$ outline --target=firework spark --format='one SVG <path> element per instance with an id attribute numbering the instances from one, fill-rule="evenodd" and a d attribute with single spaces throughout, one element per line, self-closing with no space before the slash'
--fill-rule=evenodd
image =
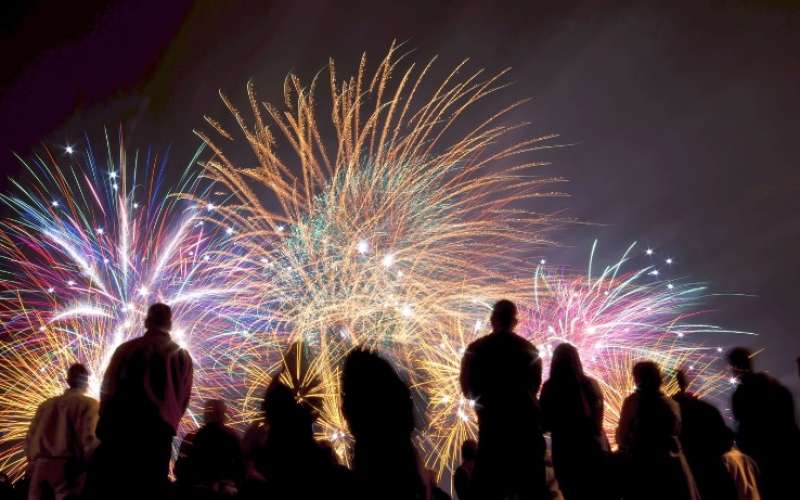
<path id="1" fill-rule="evenodd" d="M 587 374 L 597 379 L 602 389 L 605 401 L 605 430 L 613 443 L 622 402 L 635 388 L 631 375 L 633 363 L 643 359 L 655 360 L 666 373 L 665 391 L 670 394 L 678 389 L 672 375 L 679 369 L 687 370 L 692 381 L 691 390 L 700 396 L 713 398 L 721 395 L 729 385 L 716 363 L 720 341 L 709 344 L 708 339 L 713 335 L 750 333 L 696 322 L 708 293 L 706 285 L 675 280 L 670 281 L 654 278 L 652 266 L 636 267 L 630 263 L 633 244 L 617 262 L 605 268 L 597 276 L 592 273 L 595 249 L 593 245 L 587 272 L 579 274 L 562 271 L 550 272 L 542 262 L 533 273 L 533 296 L 520 304 L 522 321 L 517 331 L 537 346 L 543 359 L 546 379 L 549 360 L 557 344 L 568 342 L 578 347 Z M 460 362 L 467 344 L 488 332 L 485 314 L 475 316 L 472 323 L 453 325 L 445 334 L 429 338 L 417 352 L 417 385 L 427 396 L 428 427 L 422 435 L 428 465 L 440 474 L 458 465 L 460 446 L 464 439 L 476 437 L 477 425 L 472 403 L 463 397 L 459 383 Z"/>
<path id="2" fill-rule="evenodd" d="M 251 306 L 249 316 L 262 318 L 266 342 L 273 346 L 301 342 L 318 358 L 322 378 L 332 381 L 343 356 L 356 344 L 380 349 L 400 367 L 408 368 L 419 344 L 446 326 L 472 317 L 485 307 L 485 297 L 523 298 L 522 289 L 512 283 L 523 253 L 548 242 L 544 231 L 550 228 L 550 218 L 520 208 L 518 201 L 557 194 L 543 189 L 557 179 L 535 176 L 537 163 L 524 158 L 530 153 L 550 146 L 551 135 L 503 145 L 505 138 L 521 126 L 499 123 L 521 103 L 512 103 L 464 130 L 458 121 L 469 109 L 503 87 L 501 80 L 505 72 L 487 78 L 478 70 L 461 81 L 455 76 L 466 67 L 460 63 L 427 98 L 422 96 L 433 61 L 418 71 L 413 63 L 401 71 L 399 50 L 394 45 L 369 79 L 364 58 L 355 77 L 340 82 L 331 60 L 329 71 L 331 123 L 321 124 L 316 113 L 317 78 L 307 88 L 292 74 L 285 82 L 285 109 L 259 102 L 252 84 L 247 87 L 253 123 L 223 96 L 256 160 L 256 166 L 243 166 L 224 150 L 234 136 L 215 120 L 207 118 L 220 138 L 198 132 L 214 155 L 205 164 L 205 175 L 231 197 L 225 204 L 213 207 L 220 215 L 219 223 L 237 227 L 232 239 L 244 250 L 231 258 L 230 275 L 248 283 L 249 297 L 238 300 Z M 268 378 L 262 366 L 274 366 L 275 350 L 261 349 L 262 361 L 249 365 L 251 385 L 261 387 Z M 333 435 L 340 436 L 339 418 L 334 418 Z M 294 152 L 291 158 L 278 155 L 282 147 Z"/>
<path id="3" fill-rule="evenodd" d="M 232 344 L 225 340 L 238 329 L 230 307 L 221 305 L 229 299 L 234 282 L 216 280 L 220 252 L 228 243 L 215 224 L 206 224 L 203 211 L 166 191 L 161 182 L 167 159 L 149 153 L 128 157 L 122 146 L 116 156 L 107 140 L 107 157 L 103 165 L 87 141 L 85 151 L 74 147 L 67 157 L 59 157 L 49 150 L 24 163 L 30 184 L 14 181 L 17 193 L 1 197 L 16 216 L 1 221 L 0 254 L 3 275 L 0 286 L 0 317 L 3 329 L 0 335 L 0 467 L 16 478 L 23 473 L 25 461 L 20 442 L 39 403 L 63 392 L 66 368 L 73 362 L 84 362 L 91 371 L 90 391 L 96 398 L 105 368 L 115 348 L 129 338 L 140 335 L 144 313 L 151 302 L 162 301 L 174 306 L 176 322 L 172 337 L 190 352 L 196 364 L 194 402 L 223 393 L 230 384 L 221 379 L 226 369 L 224 362 L 232 356 L 209 356 L 206 350 L 220 353 Z M 182 190 L 198 190 L 197 180 L 187 172 L 181 181 Z M 194 410 L 189 411 L 185 425 L 193 426 Z"/>

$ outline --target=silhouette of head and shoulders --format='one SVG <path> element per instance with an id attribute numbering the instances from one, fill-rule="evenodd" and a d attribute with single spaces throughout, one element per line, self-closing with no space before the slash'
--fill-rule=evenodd
<path id="1" fill-rule="evenodd" d="M 30 427 L 26 441 L 26 452 L 29 459 L 42 455 L 51 456 L 67 453 L 82 457 L 89 454 L 97 443 L 94 437 L 94 427 L 98 412 L 98 402 L 87 395 L 90 373 L 86 366 L 80 363 L 74 363 L 67 369 L 67 387 L 62 394 L 48 399 L 39 405 Z M 53 439 L 55 433 L 58 437 Z"/>
<path id="2" fill-rule="evenodd" d="M 219 483 L 221 481 L 228 481 L 234 484 L 242 479 L 244 471 L 240 440 L 237 432 L 233 429 L 226 425 L 227 417 L 227 408 L 224 401 L 217 399 L 210 399 L 204 405 L 203 418 L 204 424 L 197 430 L 185 436 L 180 448 L 178 459 L 175 464 L 174 473 L 179 482 L 187 485 Z"/>
<path id="3" fill-rule="evenodd" d="M 639 361 L 634 366 L 632 372 L 636 390 L 624 400 L 617 436 L 618 445 L 625 451 L 634 454 L 662 455 L 672 453 L 675 449 L 676 441 L 680 427 L 680 412 L 678 404 L 664 394 L 661 389 L 663 380 L 660 368 L 654 361 Z"/>
<path id="4" fill-rule="evenodd" d="M 308 368 L 302 345 L 294 344 L 284 357 L 284 366 L 281 371 L 274 374 L 265 394 L 262 406 L 265 421 L 259 438 L 250 453 L 259 481 L 263 481 L 263 485 L 251 485 L 252 490 L 247 498 L 260 498 L 265 494 L 277 498 L 339 498 L 350 489 L 350 473 L 341 466 L 331 448 L 317 441 L 315 437 L 314 428 L 322 402 L 318 379 L 307 372 Z M 301 360 L 296 361 L 294 354 Z"/>
<path id="5" fill-rule="evenodd" d="M 192 363 L 190 354 L 171 339 L 170 334 L 172 327 L 172 310 L 167 304 L 155 303 L 149 307 L 144 322 L 145 334 L 122 344 L 115 350 L 105 374 L 101 391 L 100 421 L 98 425 L 98 435 L 121 437 L 139 429 L 174 435 L 180 420 L 188 404 L 192 382 Z"/>
<path id="6" fill-rule="evenodd" d="M 515 328 L 519 322 L 517 308 L 513 302 L 503 299 L 494 304 L 490 319 L 492 327 L 491 333 L 472 342 L 467 348 L 462 362 L 461 379 L 462 390 L 471 399 L 476 401 L 476 408 L 478 415 L 499 407 L 534 404 L 541 382 L 541 362 L 537 349 L 527 340 L 515 333 Z"/>
<path id="7" fill-rule="evenodd" d="M 736 387 L 732 396 L 732 408 L 734 416 L 739 423 L 740 440 L 750 441 L 754 433 L 781 435 L 790 439 L 796 439 L 798 431 L 795 416 L 794 400 L 790 390 L 766 372 L 758 372 L 754 370 L 753 361 L 754 353 L 743 347 L 736 347 L 729 352 L 727 358 L 736 382 Z"/>
<path id="8" fill-rule="evenodd" d="M 603 409 L 602 394 L 598 383 L 592 378 L 586 375 L 577 348 L 570 343 L 561 343 L 555 348 L 550 364 L 550 376 L 543 386 L 540 400 L 545 419 L 546 427 L 554 433 L 572 437 L 585 436 L 587 432 L 592 436 L 604 438 L 602 427 Z"/>
<path id="9" fill-rule="evenodd" d="M 432 481 L 419 460 L 412 439 L 415 423 L 411 394 L 408 386 L 400 377 L 390 363 L 375 353 L 366 349 L 356 348 L 349 353 L 344 361 L 341 380 L 342 402 L 342 411 L 354 440 L 352 464 L 354 473 L 359 483 L 361 496 L 366 497 L 373 495 L 400 499 L 425 498 L 432 494 Z"/>

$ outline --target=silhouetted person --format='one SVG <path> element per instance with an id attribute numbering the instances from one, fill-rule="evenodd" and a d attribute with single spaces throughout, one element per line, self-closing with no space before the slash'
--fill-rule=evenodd
<path id="1" fill-rule="evenodd" d="M 415 428 L 411 395 L 408 387 L 388 362 L 376 354 L 367 350 L 355 349 L 348 354 L 344 362 L 342 377 L 342 410 L 354 440 L 352 460 L 352 466 L 359 488 L 360 498 L 380 498 L 396 500 L 431 499 L 441 494 L 435 487 L 432 476 L 422 467 L 412 440 L 412 433 Z"/>
<path id="2" fill-rule="evenodd" d="M 291 498 L 295 499 L 348 498 L 349 472 L 338 463 L 330 448 L 318 443 L 314 437 L 313 425 L 317 416 L 312 400 L 307 399 L 281 381 L 280 375 L 276 374 L 266 391 L 263 408 L 269 427 L 264 446 L 253 451 L 259 481 L 248 481 L 244 498 Z"/>
<path id="3" fill-rule="evenodd" d="M 224 401 L 215 399 L 206 401 L 204 412 L 204 424 L 201 428 L 185 437 L 181 445 L 178 459 L 174 468 L 175 475 L 182 492 L 193 498 L 218 498 L 231 497 L 237 494 L 244 475 L 244 465 L 240 440 L 236 431 L 226 425 L 227 411 Z"/>
<path id="4" fill-rule="evenodd" d="M 145 335 L 121 344 L 114 353 L 105 374 L 101 390 L 100 415 L 96 433 L 101 442 L 90 476 L 91 493 L 96 498 L 156 498 L 167 489 L 169 464 L 172 451 L 172 441 L 189 401 L 192 384 L 192 361 L 190 355 L 170 338 L 172 319 L 171 309 L 166 305 L 157 303 L 149 307 L 145 321 Z"/>
<path id="5" fill-rule="evenodd" d="M 72 364 L 67 371 L 67 381 L 68 387 L 62 395 L 48 399 L 40 405 L 30 425 L 25 444 L 30 476 L 29 499 L 52 498 L 59 500 L 80 495 L 83 490 L 89 460 L 98 443 L 95 433 L 98 416 L 98 402 L 85 394 L 89 381 L 89 372 L 83 364 Z"/>
<path id="6" fill-rule="evenodd" d="M 461 452 L 462 462 L 456 470 L 454 477 L 454 485 L 457 496 L 459 500 L 469 500 L 473 498 L 470 494 L 470 489 L 472 480 L 474 473 L 475 463 L 477 456 L 477 442 L 469 438 L 462 443 Z"/>
<path id="7" fill-rule="evenodd" d="M 542 435 L 540 414 L 536 397 L 541 384 L 542 365 L 537 350 L 531 343 L 514 333 L 518 320 L 516 306 L 508 300 L 501 300 L 495 304 L 491 315 L 492 333 L 477 340 L 468 346 L 461 365 L 460 384 L 464 395 L 475 403 L 479 426 L 478 454 L 475 473 L 474 492 L 482 499 L 503 498 L 513 496 L 522 499 L 546 497 L 545 462 L 545 443 Z"/>
<path id="8" fill-rule="evenodd" d="M 701 497 L 705 499 L 733 500 L 737 498 L 734 482 L 725 464 L 724 456 L 731 448 L 731 432 L 718 409 L 712 405 L 698 398 L 688 391 L 688 381 L 685 371 L 679 370 L 676 374 L 679 391 L 673 398 L 679 405 L 681 416 L 681 431 L 679 436 L 683 452 L 691 469 Z"/>
<path id="9" fill-rule="evenodd" d="M 585 375 L 577 349 L 572 344 L 562 343 L 556 347 L 550 366 L 550 377 L 543 385 L 540 401 L 545 431 L 549 429 L 551 436 L 553 465 L 559 486 L 566 500 L 595 499 L 607 498 L 607 464 L 610 447 L 603 429 L 604 400 L 599 386 L 595 380 Z"/>
<path id="10" fill-rule="evenodd" d="M 800 461 L 797 454 L 800 449 L 800 433 L 796 423 L 793 397 L 789 390 L 768 374 L 761 372 L 754 372 L 750 351 L 739 346 L 729 352 L 728 359 L 737 380 L 737 385 L 732 397 L 732 409 L 734 417 L 738 424 L 736 440 L 741 451 L 754 459 L 758 466 L 760 474 L 760 488 L 762 496 L 768 500 L 789 498 L 786 494 L 796 495 L 800 489 L 797 475 L 800 470 Z"/>
<path id="11" fill-rule="evenodd" d="M 690 470 L 681 450 L 679 439 L 681 424 L 680 410 L 677 404 L 661 392 L 662 377 L 658 365 L 651 361 L 642 361 L 633 366 L 633 376 L 637 390 L 624 400 L 615 439 L 623 456 L 626 467 L 624 493 L 625 500 L 697 500 L 699 496 Z"/>

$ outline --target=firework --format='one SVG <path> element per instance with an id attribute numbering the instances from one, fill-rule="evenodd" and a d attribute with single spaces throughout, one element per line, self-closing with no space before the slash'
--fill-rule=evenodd
<path id="1" fill-rule="evenodd" d="M 715 335 L 749 333 L 697 322 L 708 293 L 706 285 L 678 280 L 663 280 L 655 265 L 637 266 L 631 262 L 635 245 L 631 245 L 617 262 L 593 274 L 595 246 L 592 247 L 587 272 L 579 274 L 556 269 L 552 273 L 542 261 L 533 274 L 533 296 L 520 304 L 521 322 L 517 331 L 537 346 L 543 359 L 545 379 L 553 351 L 558 344 L 568 342 L 578 347 L 587 374 L 595 378 L 601 386 L 605 401 L 604 428 L 613 444 L 622 403 L 635 389 L 631 374 L 635 362 L 646 359 L 657 361 L 666 373 L 665 390 L 670 395 L 678 390 L 673 375 L 679 369 L 685 369 L 691 378 L 691 390 L 699 396 L 713 399 L 721 395 L 730 385 L 715 362 L 720 354 L 722 339 L 710 340 Z M 474 403 L 464 398 L 459 385 L 460 362 L 467 344 L 488 332 L 485 315 L 475 317 L 472 324 L 454 325 L 447 334 L 432 338 L 417 351 L 419 378 L 418 386 L 428 397 L 428 427 L 423 434 L 428 464 L 441 475 L 446 470 L 452 470 L 458 463 L 461 443 L 467 438 L 475 438 L 477 431 Z"/>
<path id="2" fill-rule="evenodd" d="M 198 132 L 210 152 L 198 177 L 187 169 L 174 191 L 163 186 L 164 160 L 152 155 L 112 154 L 110 145 L 102 167 L 90 149 L 71 148 L 62 155 L 45 154 L 25 163 L 32 185 L 17 184 L 18 194 L 1 198 L 17 215 L 3 221 L 0 236 L 0 315 L 4 330 L 0 337 L 0 467 L 18 477 L 25 464 L 19 443 L 39 402 L 62 391 L 64 369 L 74 361 L 86 362 L 93 374 L 92 391 L 96 394 L 107 361 L 118 344 L 140 333 L 143 311 L 156 299 L 175 306 L 175 337 L 195 359 L 195 389 L 183 428 L 193 427 L 195 409 L 208 396 L 229 400 L 235 426 L 260 419 L 262 392 L 276 374 L 318 413 L 317 438 L 329 441 L 346 463 L 350 438 L 340 408 L 339 363 L 357 344 L 380 350 L 413 385 L 421 426 L 417 442 L 440 479 L 455 466 L 462 441 L 476 434 L 474 403 L 462 397 L 457 377 L 465 346 L 488 331 L 487 318 L 493 301 L 505 297 L 520 304 L 523 320 L 519 331 L 538 345 L 546 364 L 556 344 L 567 341 L 579 347 L 588 373 L 599 380 L 606 399 L 606 430 L 615 428 L 622 399 L 631 392 L 630 367 L 638 358 L 653 358 L 669 371 L 685 365 L 694 375 L 695 392 L 713 396 L 725 386 L 713 363 L 715 346 L 703 346 L 699 336 L 732 331 L 693 321 L 706 289 L 701 285 L 659 279 L 656 268 L 645 265 L 626 272 L 630 253 L 598 274 L 593 272 L 593 249 L 588 272 L 576 274 L 528 264 L 527 256 L 547 240 L 552 218 L 524 209 L 535 197 L 556 196 L 547 186 L 562 179 L 540 177 L 529 154 L 551 146 L 552 136 L 513 141 L 523 124 L 502 124 L 522 102 L 512 103 L 475 120 L 475 107 L 502 88 L 505 71 L 487 78 L 481 70 L 459 78 L 467 63 L 459 64 L 439 85 L 429 85 L 434 63 L 401 69 L 402 56 L 394 45 L 369 78 L 365 56 L 354 77 L 340 81 L 331 60 L 329 69 L 330 121 L 317 119 L 318 77 L 306 87 L 293 74 L 286 78 L 284 107 L 260 103 L 251 84 L 246 87 L 252 119 L 223 97 L 240 132 L 230 133 L 221 122 L 206 118 L 214 132 Z M 231 144 L 240 135 L 253 158 L 248 162 Z"/>
<path id="3" fill-rule="evenodd" d="M 285 109 L 259 102 L 252 84 L 247 87 L 253 123 L 223 96 L 256 162 L 242 167 L 241 152 L 225 153 L 234 136 L 217 121 L 207 118 L 217 135 L 198 132 L 214 155 L 205 164 L 205 174 L 230 200 L 216 208 L 220 223 L 235 229 L 234 241 L 244 250 L 231 258 L 230 276 L 247 283 L 251 296 L 239 300 L 250 305 L 248 316 L 262 319 L 264 336 L 270 344 L 300 342 L 318 358 L 322 379 L 332 380 L 344 355 L 356 344 L 379 349 L 402 369 L 410 367 L 413 352 L 424 340 L 484 308 L 487 297 L 521 298 L 523 288 L 514 286 L 523 253 L 547 241 L 544 231 L 550 228 L 550 218 L 519 208 L 518 201 L 553 194 L 543 188 L 555 180 L 534 175 L 538 163 L 524 159 L 529 153 L 549 146 L 548 136 L 503 145 L 505 138 L 522 125 L 502 125 L 500 121 L 521 103 L 513 103 L 466 128 L 458 120 L 475 105 L 502 87 L 502 73 L 486 78 L 480 70 L 461 80 L 455 76 L 466 67 L 460 63 L 427 98 L 421 97 L 433 62 L 416 72 L 414 63 L 400 71 L 398 49 L 393 46 L 369 79 L 364 57 L 355 76 L 342 82 L 330 62 L 330 123 L 322 124 L 317 116 L 317 78 L 307 88 L 291 74 L 285 82 Z M 261 387 L 268 378 L 262 366 L 274 366 L 274 350 L 261 349 L 262 360 L 249 366 L 251 385 Z M 278 155 L 284 148 L 294 153 L 287 157 Z"/>
<path id="4" fill-rule="evenodd" d="M 20 442 L 39 403 L 63 392 L 65 370 L 73 362 L 84 362 L 91 371 L 90 393 L 97 398 L 104 369 L 118 344 L 141 334 L 144 313 L 151 302 L 162 301 L 174 307 L 176 320 L 172 338 L 189 350 L 196 365 L 193 407 L 187 414 L 185 426 L 193 426 L 195 402 L 225 393 L 235 381 L 225 381 L 228 359 L 237 354 L 229 347 L 243 344 L 233 309 L 227 304 L 236 283 L 217 279 L 220 252 L 230 241 L 217 225 L 208 224 L 206 211 L 173 195 L 162 184 L 167 160 L 149 152 L 128 157 L 122 146 L 115 155 L 108 141 L 105 161 L 94 154 L 88 141 L 83 150 L 73 146 L 61 154 L 48 150 L 24 163 L 29 183 L 14 182 L 17 193 L 1 197 L 15 215 L 2 221 L 0 248 L 3 278 L 0 285 L 0 316 L 3 328 L 0 339 L 0 467 L 16 478 L 23 472 L 25 461 Z M 182 190 L 199 190 L 197 180 L 186 171 L 180 183 Z"/>

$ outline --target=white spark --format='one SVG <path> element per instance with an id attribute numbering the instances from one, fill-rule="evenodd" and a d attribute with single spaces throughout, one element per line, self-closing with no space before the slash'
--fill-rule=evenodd
<path id="1" fill-rule="evenodd" d="M 649 256 L 653 255 L 654 251 L 650 248 L 648 248 L 645 253 Z"/>
<path id="2" fill-rule="evenodd" d="M 393 254 L 387 254 L 383 257 L 382 261 L 383 265 L 388 268 L 389 267 L 393 265 L 395 259 Z"/>
<path id="3" fill-rule="evenodd" d="M 360 240 L 357 245 L 357 249 L 359 253 L 363 254 L 367 253 L 369 249 L 369 245 L 367 241 L 365 240 Z"/>
<path id="4" fill-rule="evenodd" d="M 73 155 L 74 151 L 73 147 L 68 145 L 65 149 L 66 153 L 71 155 L 72 153 Z"/>
<path id="5" fill-rule="evenodd" d="M 63 319 L 77 317 L 101 317 L 112 318 L 104 309 L 88 304 L 80 304 L 71 308 L 61 311 L 50 319 L 50 323 L 62 320 Z"/>

